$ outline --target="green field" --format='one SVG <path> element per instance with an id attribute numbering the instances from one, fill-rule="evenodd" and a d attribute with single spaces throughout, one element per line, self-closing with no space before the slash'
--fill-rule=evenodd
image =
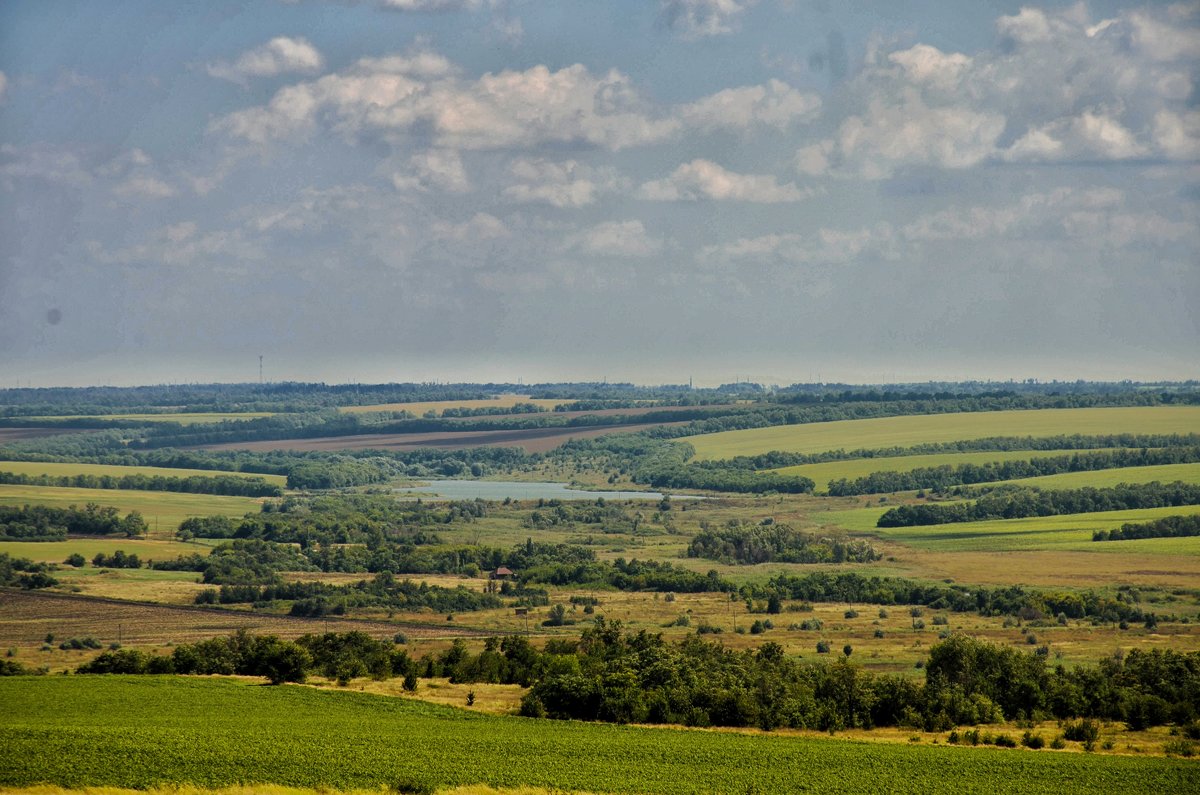
<path id="1" fill-rule="evenodd" d="M 218 514 L 236 517 L 260 510 L 262 500 L 257 498 L 150 491 L 91 489 L 33 486 L 0 485 L 0 505 L 46 505 L 56 507 L 83 506 L 90 502 L 116 507 L 123 513 L 133 510 L 141 511 L 152 532 L 173 532 L 180 522 L 191 516 L 212 515 Z"/>
<path id="2" fill-rule="evenodd" d="M 907 472 L 916 469 L 945 466 L 980 465 L 995 462 L 1024 461 L 1098 451 L 1088 450 L 1027 451 L 989 451 L 962 453 L 947 453 L 890 457 L 859 458 L 779 468 L 772 471 L 785 475 L 810 477 L 817 485 L 816 492 L 823 493 L 830 481 L 842 479 L 853 480 L 878 472 Z"/>
<path id="3" fill-rule="evenodd" d="M 1076 472 L 1007 481 L 1006 483 L 1023 486 L 1032 486 L 1044 489 L 1075 489 L 1086 487 L 1107 488 L 1123 483 L 1138 484 L 1156 481 L 1166 483 L 1181 481 L 1191 484 L 1200 483 L 1200 463 L 1191 463 L 1138 467 L 1118 468 L 1084 472 Z"/>
<path id="4" fill-rule="evenodd" d="M 1112 529 L 1128 522 L 1143 522 L 1172 515 L 1191 515 L 1200 513 L 1200 506 L 1175 507 L 1104 512 L 895 528 L 878 528 L 874 524 L 887 507 L 875 507 L 815 514 L 813 518 L 822 523 L 834 524 L 858 532 L 867 532 L 918 548 L 941 552 L 1016 551 L 1048 550 L 1057 551 L 1082 551 L 1102 553 L 1139 553 L 1173 555 L 1200 555 L 1200 537 L 1182 538 L 1162 538 L 1100 543 L 1091 541 L 1094 530 Z"/>
<path id="5" fill-rule="evenodd" d="M 1001 436 L 1027 436 L 1044 437 L 1068 434 L 1101 434 L 1122 433 L 1163 434 L 1200 432 L 1200 406 L 1164 406 L 1158 407 L 1059 409 L 920 415 L 780 426 L 692 436 L 682 439 L 694 446 L 698 460 L 719 459 L 777 451 L 812 453 L 834 450 L 876 449 Z"/>
<path id="6" fill-rule="evenodd" d="M 119 538 L 74 538 L 64 541 L 40 542 L 18 541 L 0 541 L 0 551 L 14 557 L 27 558 L 36 561 L 60 563 L 72 553 L 82 554 L 89 562 L 98 553 L 110 554 L 119 549 L 131 554 L 136 554 L 143 560 L 161 560 L 188 554 L 207 554 L 216 543 L 215 539 L 204 539 L 209 543 Z"/>
<path id="7" fill-rule="evenodd" d="M 184 478 L 193 476 L 214 477 L 224 475 L 259 479 L 282 486 L 286 486 L 286 476 L 277 475 L 209 470 L 168 468 L 164 467 L 103 465 L 95 464 L 0 461 L 0 471 L 35 476 L 41 475 L 62 476 L 88 475 L 121 477 L 127 475 L 140 475 Z"/>
<path id="8" fill-rule="evenodd" d="M 273 416 L 275 412 L 195 412 L 191 413 L 126 413 L 95 415 L 51 415 L 27 417 L 21 417 L 22 420 L 41 422 L 51 424 L 65 420 L 90 419 L 112 421 L 121 420 L 159 422 L 174 422 L 185 425 L 244 420 Z"/>
<path id="9" fill-rule="evenodd" d="M 543 721 L 486 715 L 397 698 L 209 678 L 56 676 L 0 679 L 0 785 L 25 786 L 41 782 L 70 786 L 146 787 L 167 782 L 214 786 L 268 782 L 303 787 L 389 787 L 401 791 L 427 791 L 436 786 L 479 783 L 509 787 L 527 785 L 599 792 L 685 793 L 780 792 L 880 792 L 944 793 L 1191 792 L 1200 790 L 1200 764 L 1172 759 L 923 745 L 871 744 L 843 740 Z"/>

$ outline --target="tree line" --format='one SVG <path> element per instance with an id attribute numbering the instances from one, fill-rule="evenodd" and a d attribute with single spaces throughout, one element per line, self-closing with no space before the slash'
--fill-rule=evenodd
<path id="1" fill-rule="evenodd" d="M 137 490 L 256 497 L 278 497 L 283 495 L 283 488 L 259 478 L 229 475 L 201 476 L 197 475 L 181 477 L 139 474 L 113 475 L 80 474 L 74 475 L 27 474 L 0 471 L 0 484 L 123 490 Z"/>
<path id="2" fill-rule="evenodd" d="M 1109 488 L 1086 487 L 1074 490 L 1046 490 L 1030 487 L 1006 487 L 983 495 L 971 502 L 920 504 L 899 506 L 884 513 L 877 522 L 877 527 L 904 527 L 1110 511 L 1181 506 L 1200 504 L 1200 486 L 1178 482 L 1167 484 L 1154 482 L 1146 484 L 1122 484 Z"/>
<path id="3" fill-rule="evenodd" d="M 1142 523 L 1127 523 L 1111 530 L 1098 530 L 1093 533 L 1093 541 L 1115 541 L 1154 538 L 1189 537 L 1200 536 L 1200 514 L 1187 516 L 1172 516 Z"/>
<path id="4" fill-rule="evenodd" d="M 40 505 L 0 506 L 0 540 L 49 541 L 65 540 L 69 534 L 74 535 L 106 536 L 119 534 L 129 538 L 144 535 L 148 529 L 145 521 L 139 511 L 131 511 L 122 518 L 117 508 L 88 502 L 82 509 L 72 506 L 62 508 Z"/>
<path id="5" fill-rule="evenodd" d="M 828 482 L 828 493 L 832 496 L 850 496 L 923 489 L 941 492 L 955 486 L 1022 479 L 1063 473 L 1200 462 L 1200 446 L 1181 447 L 1126 449 L 978 464 L 947 465 L 919 468 L 908 471 L 879 471 L 853 480 L 841 479 Z"/>

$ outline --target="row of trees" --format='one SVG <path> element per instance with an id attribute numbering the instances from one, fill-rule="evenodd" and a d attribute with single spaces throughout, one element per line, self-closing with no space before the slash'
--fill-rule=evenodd
<path id="1" fill-rule="evenodd" d="M 0 484 L 123 490 L 138 490 L 255 497 L 278 497 L 283 495 L 283 488 L 259 478 L 231 475 L 201 476 L 197 475 L 182 477 L 138 474 L 118 475 L 103 475 L 85 474 L 71 475 L 27 474 L 0 471 Z"/>
<path id="2" fill-rule="evenodd" d="M 1073 472 L 1200 462 L 1200 446 L 1110 450 L 1025 460 L 939 466 L 914 469 L 906 472 L 880 471 L 853 480 L 841 479 L 830 482 L 828 488 L 830 496 L 848 496 L 922 489 L 941 491 L 957 486 L 1012 480 Z"/>
<path id="3" fill-rule="evenodd" d="M 1146 484 L 1123 484 L 1110 488 L 1087 487 L 1073 490 L 1046 490 L 1035 488 L 1005 487 L 983 495 L 971 502 L 920 504 L 899 506 L 884 513 L 877 522 L 877 527 L 905 527 L 1004 519 L 1164 507 L 1175 507 L 1200 504 L 1200 486 L 1178 482 L 1167 484 L 1153 482 Z"/>
<path id="4" fill-rule="evenodd" d="M 1189 537 L 1200 536 L 1200 514 L 1188 516 L 1171 516 L 1143 523 L 1127 523 L 1118 528 L 1110 530 L 1098 530 L 1093 533 L 1093 541 L 1114 541 L 1169 537 Z"/>
<path id="5" fill-rule="evenodd" d="M 59 508 L 44 505 L 0 506 L 0 540 L 48 541 L 65 539 L 68 534 L 97 536 L 120 535 L 131 537 L 144 535 L 148 529 L 144 519 L 138 511 L 131 511 L 123 517 L 116 507 L 88 503 L 81 509 L 75 507 Z"/>

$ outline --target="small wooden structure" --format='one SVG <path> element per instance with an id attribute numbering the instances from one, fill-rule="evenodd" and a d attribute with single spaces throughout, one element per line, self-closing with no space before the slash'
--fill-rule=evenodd
<path id="1" fill-rule="evenodd" d="M 489 573 L 489 579 L 496 580 L 506 580 L 510 579 L 514 576 L 514 572 L 506 567 L 502 566 Z"/>

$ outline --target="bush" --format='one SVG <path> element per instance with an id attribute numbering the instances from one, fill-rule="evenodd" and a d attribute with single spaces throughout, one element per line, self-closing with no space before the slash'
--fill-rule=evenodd
<path id="1" fill-rule="evenodd" d="M 822 640 L 817 642 L 816 647 L 816 652 L 819 654 L 828 654 L 830 651 L 830 644 L 826 641 Z"/>
<path id="2" fill-rule="evenodd" d="M 844 619 L 853 619 L 858 617 L 860 615 L 856 610 L 851 609 L 844 611 Z"/>
<path id="3" fill-rule="evenodd" d="M 1094 720 L 1087 718 L 1077 721 L 1069 722 L 1063 726 L 1063 737 L 1068 740 L 1077 742 L 1088 743 L 1093 743 L 1099 738 L 1100 730 L 1099 724 Z"/>
<path id="4" fill-rule="evenodd" d="M 1027 730 L 1023 735 L 1021 743 L 1027 747 L 1035 750 L 1043 748 L 1045 745 L 1045 740 L 1041 735 L 1035 734 Z"/>
<path id="5" fill-rule="evenodd" d="M 1049 747 L 1054 750 L 1061 750 L 1065 748 L 1066 744 L 1062 736 L 1061 735 L 1053 738 L 1050 743 Z"/>
<path id="6" fill-rule="evenodd" d="M 65 559 L 64 564 L 78 568 L 83 568 L 86 564 L 86 560 L 82 554 L 76 553 L 70 555 Z"/>
<path id="7" fill-rule="evenodd" d="M 1163 749 L 1164 753 L 1169 756 L 1177 756 L 1189 758 L 1195 755 L 1195 747 L 1193 742 L 1181 738 L 1177 738 L 1171 740 L 1164 744 Z"/>
<path id="8" fill-rule="evenodd" d="M 995 745 L 999 747 L 1014 748 L 1017 746 L 1017 742 L 1011 736 L 1004 734 L 997 734 L 993 741 Z"/>

